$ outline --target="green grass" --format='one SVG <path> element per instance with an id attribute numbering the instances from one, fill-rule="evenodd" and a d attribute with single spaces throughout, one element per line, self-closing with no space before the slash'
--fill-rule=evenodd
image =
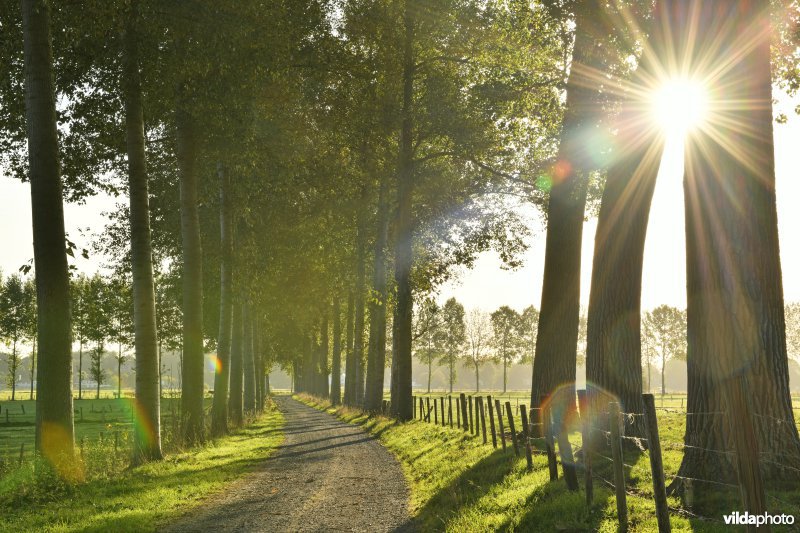
<path id="1" fill-rule="evenodd" d="M 130 439 L 133 424 L 131 408 L 133 399 L 123 395 L 123 399 L 113 399 L 109 398 L 74 400 L 74 423 L 76 442 L 90 444 L 101 439 L 118 439 L 124 449 Z M 0 460 L 18 459 L 23 443 L 27 456 L 34 447 L 36 402 L 29 400 L 17 400 L 15 401 L 0 401 Z M 161 405 L 163 438 L 168 444 L 171 440 L 172 432 L 177 430 L 172 422 L 177 422 L 180 405 L 180 398 L 162 398 Z M 212 399 L 205 398 L 205 408 L 210 409 Z"/>
<path id="2" fill-rule="evenodd" d="M 165 460 L 130 469 L 102 468 L 103 445 L 87 447 L 87 482 L 71 484 L 64 483 L 36 461 L 30 461 L 0 476 L 0 531 L 37 531 L 54 532 L 77 531 L 152 531 L 188 512 L 213 494 L 223 490 L 227 484 L 257 467 L 275 450 L 282 440 L 283 415 L 274 407 L 245 428 L 195 449 L 168 455 Z"/>
<path id="3" fill-rule="evenodd" d="M 574 493 L 568 491 L 562 478 L 555 482 L 549 480 L 546 458 L 541 452 L 534 454 L 534 470 L 528 474 L 524 457 L 516 458 L 511 447 L 506 451 L 493 449 L 490 436 L 488 445 L 459 429 L 439 426 L 417 420 L 401 423 L 379 416 L 368 416 L 361 412 L 346 408 L 333 409 L 328 402 L 300 394 L 298 399 L 316 408 L 325 410 L 378 436 L 383 444 L 399 458 L 411 487 L 411 511 L 421 530 L 454 531 L 462 532 L 495 530 L 516 531 L 617 531 L 616 497 L 599 479 L 595 479 L 594 505 L 590 509 L 586 507 L 582 475 L 580 469 L 581 490 Z M 624 461 L 633 467 L 625 469 L 628 488 L 633 493 L 627 496 L 630 532 L 657 532 L 648 454 L 627 450 Z M 672 531 L 723 532 L 733 529 L 721 523 L 722 514 L 740 509 L 736 493 L 731 493 L 712 521 L 671 514 Z M 683 443 L 684 417 L 678 413 L 658 411 L 662 443 Z M 681 447 L 662 445 L 667 484 L 679 468 L 682 455 Z M 794 515 L 800 508 L 800 491 L 778 493 L 781 499 L 795 504 Z M 612 480 L 611 468 L 601 460 L 595 460 L 595 474 Z M 581 447 L 580 433 L 572 432 L 569 437 L 575 451 Z M 670 507 L 680 507 L 678 499 L 669 498 Z M 520 427 L 519 418 L 515 415 L 516 428 Z M 771 505 L 770 512 L 782 512 Z"/>

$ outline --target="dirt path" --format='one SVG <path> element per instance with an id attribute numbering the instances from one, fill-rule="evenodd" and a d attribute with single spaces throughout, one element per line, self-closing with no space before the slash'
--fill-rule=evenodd
<path id="1" fill-rule="evenodd" d="M 216 531 L 252 532 L 339 531 L 412 531 L 407 511 L 408 489 L 400 466 L 394 457 L 372 437 L 357 427 L 340 421 L 329 415 L 304 405 L 288 397 L 276 397 L 277 402 L 286 419 L 284 442 L 275 455 L 265 461 L 264 468 L 234 483 L 224 494 L 215 496 L 165 531 L 176 533 Z"/>

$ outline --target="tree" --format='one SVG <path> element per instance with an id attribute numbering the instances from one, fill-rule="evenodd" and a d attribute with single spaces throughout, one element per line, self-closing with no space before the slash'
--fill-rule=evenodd
<path id="1" fill-rule="evenodd" d="M 233 251 L 230 188 L 230 177 L 223 167 L 218 163 L 220 214 L 220 306 L 219 333 L 217 339 L 217 365 L 214 384 L 214 396 L 212 410 L 212 436 L 219 436 L 227 433 L 228 417 L 228 394 L 230 378 L 231 341 L 233 308 L 232 297 L 232 257 Z"/>
<path id="2" fill-rule="evenodd" d="M 89 374 L 96 384 L 96 399 L 100 398 L 100 388 L 105 382 L 106 373 L 102 365 L 106 341 L 111 337 L 112 331 L 110 317 L 113 316 L 113 306 L 115 296 L 106 282 L 98 273 L 87 281 L 85 298 L 86 312 L 86 339 L 95 345 L 90 352 Z"/>
<path id="3" fill-rule="evenodd" d="M 139 27 L 142 22 L 138 0 L 134 0 L 129 3 L 130 10 L 127 14 L 122 57 L 122 85 L 125 110 L 126 145 L 128 160 L 128 182 L 131 244 L 131 265 L 133 289 L 134 338 L 136 364 L 136 381 L 135 394 L 140 416 L 144 419 L 135 427 L 133 457 L 134 463 L 161 458 L 160 412 L 161 374 L 157 324 L 148 191 L 148 184 L 142 90 L 140 76 L 140 36 Z M 121 356 L 117 375 L 121 380 Z"/>
<path id="4" fill-rule="evenodd" d="M 530 407 L 537 410 L 561 384 L 574 383 L 576 375 L 576 355 L 580 310 L 580 281 L 582 234 L 587 193 L 591 174 L 596 169 L 601 144 L 589 137 L 597 126 L 604 82 L 592 78 L 603 65 L 601 53 L 614 46 L 596 46 L 600 42 L 608 43 L 610 31 L 603 3 L 598 0 L 562 3 L 573 10 L 575 38 L 566 90 L 566 101 L 557 157 L 545 184 L 549 190 L 544 274 L 535 355 L 532 368 L 532 385 Z"/>
<path id="5" fill-rule="evenodd" d="M 649 212 L 664 145 L 664 137 L 644 117 L 647 112 L 635 90 L 624 93 L 620 111 L 616 119 L 617 127 L 616 150 L 612 155 L 602 196 L 594 249 L 587 329 L 586 378 L 599 393 L 591 395 L 597 408 L 605 411 L 608 401 L 619 401 L 623 412 L 642 414 L 641 299 L 642 265 Z M 655 5 L 655 15 L 650 34 L 632 81 L 633 87 L 648 87 L 658 77 L 663 65 L 669 65 L 666 54 L 670 51 L 671 41 L 664 20 L 669 8 L 664 1 Z M 644 435 L 643 416 L 627 418 L 626 433 L 637 436 Z"/>
<path id="6" fill-rule="evenodd" d="M 492 324 L 488 313 L 482 311 L 477 309 L 472 309 L 467 316 L 465 326 L 465 331 L 467 342 L 467 357 L 475 372 L 476 393 L 480 391 L 480 385 L 479 372 L 480 368 L 490 360 L 492 355 L 489 350 L 491 342 L 492 328 Z"/>
<path id="7" fill-rule="evenodd" d="M 29 162 L 29 177 L 31 188 L 35 278 L 37 291 L 39 363 L 37 378 L 36 447 L 51 463 L 59 464 L 64 456 L 72 457 L 74 450 L 73 406 L 71 388 L 71 328 L 66 237 L 64 227 L 62 191 L 59 166 L 59 147 L 56 120 L 56 106 L 49 3 L 45 0 L 22 0 L 25 84 L 25 104 Z"/>
<path id="8" fill-rule="evenodd" d="M 662 305 L 650 311 L 646 312 L 642 324 L 644 336 L 648 340 L 643 339 L 643 350 L 649 340 L 661 360 L 661 395 L 665 395 L 665 364 L 670 359 L 685 359 L 686 353 L 686 316 L 685 311 L 666 305 Z M 650 366 L 648 361 L 648 391 L 650 388 Z"/>
<path id="9" fill-rule="evenodd" d="M 114 355 L 117 365 L 117 397 L 122 399 L 122 366 L 128 361 L 129 357 L 123 349 L 133 343 L 134 331 L 134 311 L 132 289 L 129 281 L 117 276 L 107 281 L 107 305 L 110 313 L 106 318 L 108 322 L 108 340 L 116 345 L 117 349 Z"/>
<path id="10" fill-rule="evenodd" d="M 688 413 L 685 438 L 687 446 L 678 476 L 733 482 L 735 472 L 754 480 L 763 476 L 768 481 L 796 479 L 800 460 L 800 443 L 791 406 L 788 375 L 782 278 L 778 243 L 772 123 L 769 12 L 769 3 L 692 2 L 682 4 L 674 11 L 676 28 L 705 27 L 713 30 L 699 33 L 694 48 L 683 54 L 688 69 L 700 68 L 711 56 L 715 83 L 708 100 L 745 102 L 749 105 L 726 108 L 723 116 L 692 134 L 686 147 L 684 188 L 687 241 L 687 329 Z M 742 460 L 732 466 L 730 456 L 705 451 L 734 448 L 741 459 L 755 452 L 762 460 L 755 464 Z M 764 500 L 743 502 L 750 513 L 764 512 Z M 725 26 L 707 25 L 711 20 L 730 20 Z M 683 482 L 677 479 L 672 489 L 685 490 Z M 742 136 L 739 128 L 745 123 L 750 133 Z M 775 464 L 791 465 L 789 470 Z"/>
<path id="11" fill-rule="evenodd" d="M 25 337 L 31 341 L 32 345 L 30 360 L 30 386 L 29 399 L 34 400 L 34 388 L 36 372 L 37 350 L 37 317 L 35 280 L 28 278 L 25 283 L 25 290 L 30 301 L 31 309 L 25 329 Z"/>
<path id="12" fill-rule="evenodd" d="M 456 378 L 456 366 L 463 352 L 464 346 L 467 340 L 466 336 L 465 313 L 463 305 L 457 302 L 454 298 L 450 298 L 445 303 L 441 310 L 442 344 L 443 353 L 440 361 L 448 367 L 448 376 L 449 390 L 452 395 L 454 385 Z"/>
<path id="13" fill-rule="evenodd" d="M 538 332 L 539 311 L 532 305 L 524 309 L 519 316 L 519 335 L 521 362 L 529 363 L 533 361 L 536 347 Z"/>
<path id="14" fill-rule="evenodd" d="M 536 309 L 531 306 L 522 313 L 528 312 L 527 323 L 523 321 L 523 317 L 514 310 L 507 306 L 502 306 L 491 314 L 491 344 L 494 350 L 495 360 L 503 366 L 503 393 L 506 394 L 508 378 L 507 374 L 508 370 L 523 349 L 524 333 L 534 331 L 531 322 L 531 316 Z"/>
<path id="15" fill-rule="evenodd" d="M 8 373 L 6 381 L 12 392 L 11 401 L 15 400 L 16 386 L 20 364 L 22 360 L 18 345 L 26 339 L 33 314 L 33 295 L 28 286 L 17 274 L 13 274 L 4 281 L 0 287 L 0 338 L 10 345 L 11 353 L 7 355 L 7 363 Z"/>
<path id="16" fill-rule="evenodd" d="M 74 339 L 78 342 L 79 353 L 77 374 L 78 378 L 78 399 L 82 399 L 84 374 L 83 369 L 83 362 L 84 346 L 88 339 L 87 336 L 89 316 L 89 311 L 91 304 L 91 295 L 89 291 L 89 281 L 85 275 L 80 275 L 71 280 L 70 288 L 73 317 L 72 323 Z"/>
<path id="17" fill-rule="evenodd" d="M 442 357 L 442 343 L 445 333 L 442 321 L 442 310 L 433 298 L 427 298 L 419 304 L 415 324 L 414 340 L 418 347 L 415 351 L 415 356 L 428 367 L 427 392 L 431 392 L 432 363 Z"/>

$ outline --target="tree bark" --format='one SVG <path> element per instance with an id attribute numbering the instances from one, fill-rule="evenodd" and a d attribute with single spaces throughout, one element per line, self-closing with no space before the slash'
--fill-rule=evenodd
<path id="1" fill-rule="evenodd" d="M 33 342 L 33 347 L 31 356 L 32 358 L 31 365 L 31 378 L 30 391 L 30 395 L 29 399 L 32 400 L 34 399 L 34 377 L 36 374 L 36 357 L 37 353 L 36 346 L 36 338 L 34 335 Z"/>
<path id="2" fill-rule="evenodd" d="M 254 354 L 253 331 L 253 323 L 251 303 L 249 302 L 244 305 L 243 318 L 244 331 L 243 340 L 243 348 L 242 352 L 243 360 L 244 384 L 243 395 L 244 393 L 244 412 L 251 415 L 255 410 L 255 375 Z"/>
<path id="3" fill-rule="evenodd" d="M 595 385 L 597 394 L 593 395 L 593 403 L 603 411 L 610 401 L 619 402 L 623 412 L 643 414 L 641 346 L 641 288 L 644 247 L 650 207 L 663 151 L 664 138 L 645 118 L 649 110 L 635 95 L 627 94 L 618 121 L 616 146 L 620 147 L 608 171 L 601 205 L 595 242 L 587 328 L 586 379 Z M 658 61 L 655 56 L 665 51 L 670 41 L 662 32 L 662 9 L 664 1 L 656 4 L 656 19 L 632 85 L 645 87 L 656 77 Z M 626 418 L 625 435 L 646 436 L 642 417 Z"/>
<path id="4" fill-rule="evenodd" d="M 365 235 L 366 231 L 363 216 L 362 214 L 358 224 L 357 245 L 355 301 L 354 333 L 353 342 L 353 379 L 351 405 L 361 406 L 363 402 L 364 391 L 363 386 L 364 378 L 363 374 L 365 314 L 365 299 L 366 295 L 365 272 Z"/>
<path id="5" fill-rule="evenodd" d="M 212 409 L 212 436 L 219 436 L 227 433 L 228 419 L 228 395 L 230 375 L 231 344 L 233 307 L 231 295 L 232 287 L 232 237 L 230 193 L 230 179 L 220 163 L 218 165 L 220 211 L 219 215 L 220 225 L 220 305 L 219 330 L 217 344 L 217 358 L 215 371 L 214 394 Z"/>
<path id="6" fill-rule="evenodd" d="M 354 347 L 354 323 L 355 301 L 354 293 L 350 292 L 348 296 L 346 326 L 346 344 L 345 367 L 345 378 L 344 405 L 353 405 L 354 384 L 355 378 L 353 357 Z"/>
<path id="7" fill-rule="evenodd" d="M 413 419 L 412 390 L 412 317 L 413 301 L 411 281 L 411 272 L 413 264 L 413 250 L 412 246 L 413 232 L 412 196 L 413 190 L 413 123 L 412 110 L 415 68 L 413 45 L 415 30 L 415 14 L 409 0 L 406 0 L 404 8 L 403 75 L 403 89 L 397 177 L 397 208 L 395 254 L 395 277 L 397 292 L 393 326 L 395 351 L 393 355 L 395 359 L 394 365 L 396 389 L 391 407 L 393 416 L 402 421 Z"/>
<path id="8" fill-rule="evenodd" d="M 329 321 L 327 309 L 325 309 L 320 327 L 320 344 L 318 360 L 318 394 L 325 398 L 329 398 L 328 378 L 329 372 L 328 368 L 329 338 Z"/>
<path id="9" fill-rule="evenodd" d="M 47 0 L 22 0 L 22 23 L 24 54 L 24 90 L 31 194 L 35 279 L 37 295 L 37 336 L 40 349 L 40 359 L 37 374 L 37 398 L 35 438 L 36 448 L 45 458 L 58 467 L 64 459 L 72 459 L 74 450 L 73 402 L 72 398 L 71 321 L 69 283 L 59 162 L 54 73 L 50 27 L 50 12 Z"/>
<path id="10" fill-rule="evenodd" d="M 331 401 L 334 406 L 338 406 L 341 401 L 341 314 L 339 297 L 335 296 L 333 303 L 333 342 L 332 365 L 331 390 Z"/>
<path id="11" fill-rule="evenodd" d="M 134 345 L 136 361 L 135 396 L 141 423 L 134 425 L 133 464 L 162 458 L 160 427 L 160 391 L 157 326 L 150 223 L 147 167 L 146 160 L 142 94 L 140 76 L 138 38 L 138 27 L 140 23 L 137 0 L 132 0 L 125 31 L 122 69 L 125 113 L 130 216 L 132 285 L 134 310 Z"/>
<path id="12" fill-rule="evenodd" d="M 240 302 L 233 305 L 232 320 L 231 352 L 230 375 L 230 382 L 229 415 L 231 422 L 234 426 L 241 426 L 243 419 L 243 357 L 242 353 L 243 349 L 243 306 Z"/>
<path id="13" fill-rule="evenodd" d="M 768 2 L 683 1 L 679 3 L 684 24 L 690 13 L 697 17 L 695 26 L 715 29 L 702 35 L 698 46 L 721 54 L 720 61 L 729 62 L 719 73 L 715 86 L 725 88 L 725 94 L 712 93 L 711 100 L 723 99 L 727 102 L 746 102 L 746 106 L 727 106 L 719 112 L 723 119 L 696 133 L 686 147 L 684 184 L 687 243 L 687 327 L 688 413 L 684 443 L 701 448 L 687 448 L 678 475 L 734 483 L 736 470 L 730 457 L 705 449 L 741 449 L 740 436 L 755 433 L 754 453 L 761 458 L 760 470 L 768 483 L 797 483 L 800 464 L 800 445 L 794 419 L 789 388 L 782 278 L 778 241 L 773 146 Z M 690 488 L 677 480 L 670 488 L 689 496 Z M 732 56 L 728 49 L 747 43 L 747 48 Z M 731 21 L 722 27 L 713 23 L 719 20 Z M 774 463 L 788 465 L 785 470 Z"/>
<path id="14" fill-rule="evenodd" d="M 376 239 L 374 252 L 373 289 L 369 311 L 370 320 L 365 405 L 367 411 L 377 412 L 381 411 L 384 388 L 384 374 L 386 362 L 386 316 L 387 292 L 385 251 L 387 242 L 387 230 L 386 180 L 381 179 L 378 202 Z"/>
<path id="15" fill-rule="evenodd" d="M 178 89 L 178 99 L 176 109 L 176 150 L 180 180 L 180 200 L 182 244 L 183 334 L 182 394 L 181 403 L 185 426 L 183 436 L 188 444 L 205 441 L 205 430 L 203 400 L 204 391 L 203 374 L 204 361 L 203 346 L 203 321 L 202 252 L 198 208 L 198 185 L 196 144 L 194 119 L 189 109 L 184 87 Z"/>
<path id="16" fill-rule="evenodd" d="M 580 283 L 582 235 L 589 174 L 597 165 L 591 151 L 594 144 L 587 136 L 595 125 L 598 102 L 597 94 L 599 83 L 588 81 L 597 62 L 593 55 L 598 43 L 607 40 L 608 31 L 601 25 L 604 18 L 602 3 L 598 0 L 576 3 L 575 16 L 575 39 L 571 68 L 567 84 L 567 95 L 557 162 L 551 172 L 552 185 L 549 201 L 542 296 L 535 354 L 532 367 L 531 407 L 536 414 L 541 404 L 561 385 L 575 382 L 580 306 Z M 533 424 L 535 436 L 540 436 L 542 425 Z"/>

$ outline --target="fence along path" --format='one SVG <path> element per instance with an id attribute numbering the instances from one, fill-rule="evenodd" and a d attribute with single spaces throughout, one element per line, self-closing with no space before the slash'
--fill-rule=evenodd
<path id="1" fill-rule="evenodd" d="M 594 417 L 582 416 L 579 424 L 583 447 L 573 451 L 566 432 L 556 436 L 551 413 L 546 408 L 540 416 L 534 416 L 535 409 L 525 410 L 525 405 L 518 402 L 515 410 L 510 401 L 505 402 L 505 414 L 499 399 L 494 401 L 494 409 L 488 407 L 488 414 L 483 413 L 486 405 L 492 406 L 492 398 L 477 396 L 474 403 L 479 411 L 474 419 L 479 428 L 470 428 L 466 405 L 472 404 L 473 397 L 461 393 L 455 400 L 465 416 L 456 419 L 455 424 L 477 437 L 486 431 L 485 418 L 489 418 L 493 449 L 499 448 L 495 432 L 499 429 L 504 451 L 506 438 L 510 438 L 514 452 L 518 457 L 525 453 L 529 472 L 534 467 L 529 456 L 538 454 L 547 456 L 551 481 L 558 480 L 559 464 L 569 490 L 579 490 L 575 468 L 583 471 L 587 506 L 593 504 L 593 481 L 597 480 L 615 491 L 620 530 L 627 530 L 627 494 L 654 500 L 660 533 L 670 531 L 669 515 L 673 514 L 699 520 L 723 523 L 722 518 L 698 515 L 686 509 L 668 506 L 666 495 L 667 479 L 663 469 L 662 448 L 672 451 L 684 451 L 692 448 L 726 456 L 731 462 L 736 460 L 736 451 L 709 449 L 674 441 L 666 441 L 659 435 L 657 411 L 678 414 L 682 416 L 715 415 L 730 415 L 724 412 L 692 413 L 669 407 L 656 407 L 654 395 L 643 394 L 645 413 L 620 413 L 618 404 L 610 403 L 607 410 Z M 644 480 L 651 488 L 651 492 L 625 485 L 626 480 L 636 466 L 625 462 L 625 449 L 630 447 L 647 457 L 650 468 Z M 737 490 L 744 496 L 754 488 L 743 483 L 735 484 L 709 479 L 694 478 L 672 474 L 669 480 L 679 479 L 695 484 Z M 789 512 L 800 518 L 800 506 L 767 492 L 765 497 L 778 506 L 772 513 Z M 769 464 L 793 471 L 799 471 L 796 467 L 783 463 L 774 453 L 758 453 L 753 460 L 761 464 Z M 647 433 L 646 438 L 624 435 L 624 428 L 642 416 Z M 611 457 L 586 444 L 598 436 L 603 438 Z M 580 413 L 587 413 L 588 401 L 586 391 L 580 389 L 577 393 Z M 598 460 L 600 465 L 611 466 L 613 480 L 599 474 L 597 470 Z M 419 401 L 421 420 L 430 421 L 423 408 L 423 397 L 414 398 Z M 544 436 L 539 439 L 533 437 L 533 426 L 542 426 Z M 778 428 L 794 422 L 767 416 L 772 419 Z M 537 440 L 544 441 L 543 450 L 530 445 Z M 521 424 L 518 432 L 514 420 L 515 413 Z M 609 425 L 597 426 L 596 420 L 605 420 Z M 449 402 L 453 402 L 453 397 L 447 396 Z M 582 457 L 580 462 L 574 460 L 578 456 Z M 765 417 L 754 412 L 753 416 Z M 499 420 L 495 426 L 495 415 Z"/>

